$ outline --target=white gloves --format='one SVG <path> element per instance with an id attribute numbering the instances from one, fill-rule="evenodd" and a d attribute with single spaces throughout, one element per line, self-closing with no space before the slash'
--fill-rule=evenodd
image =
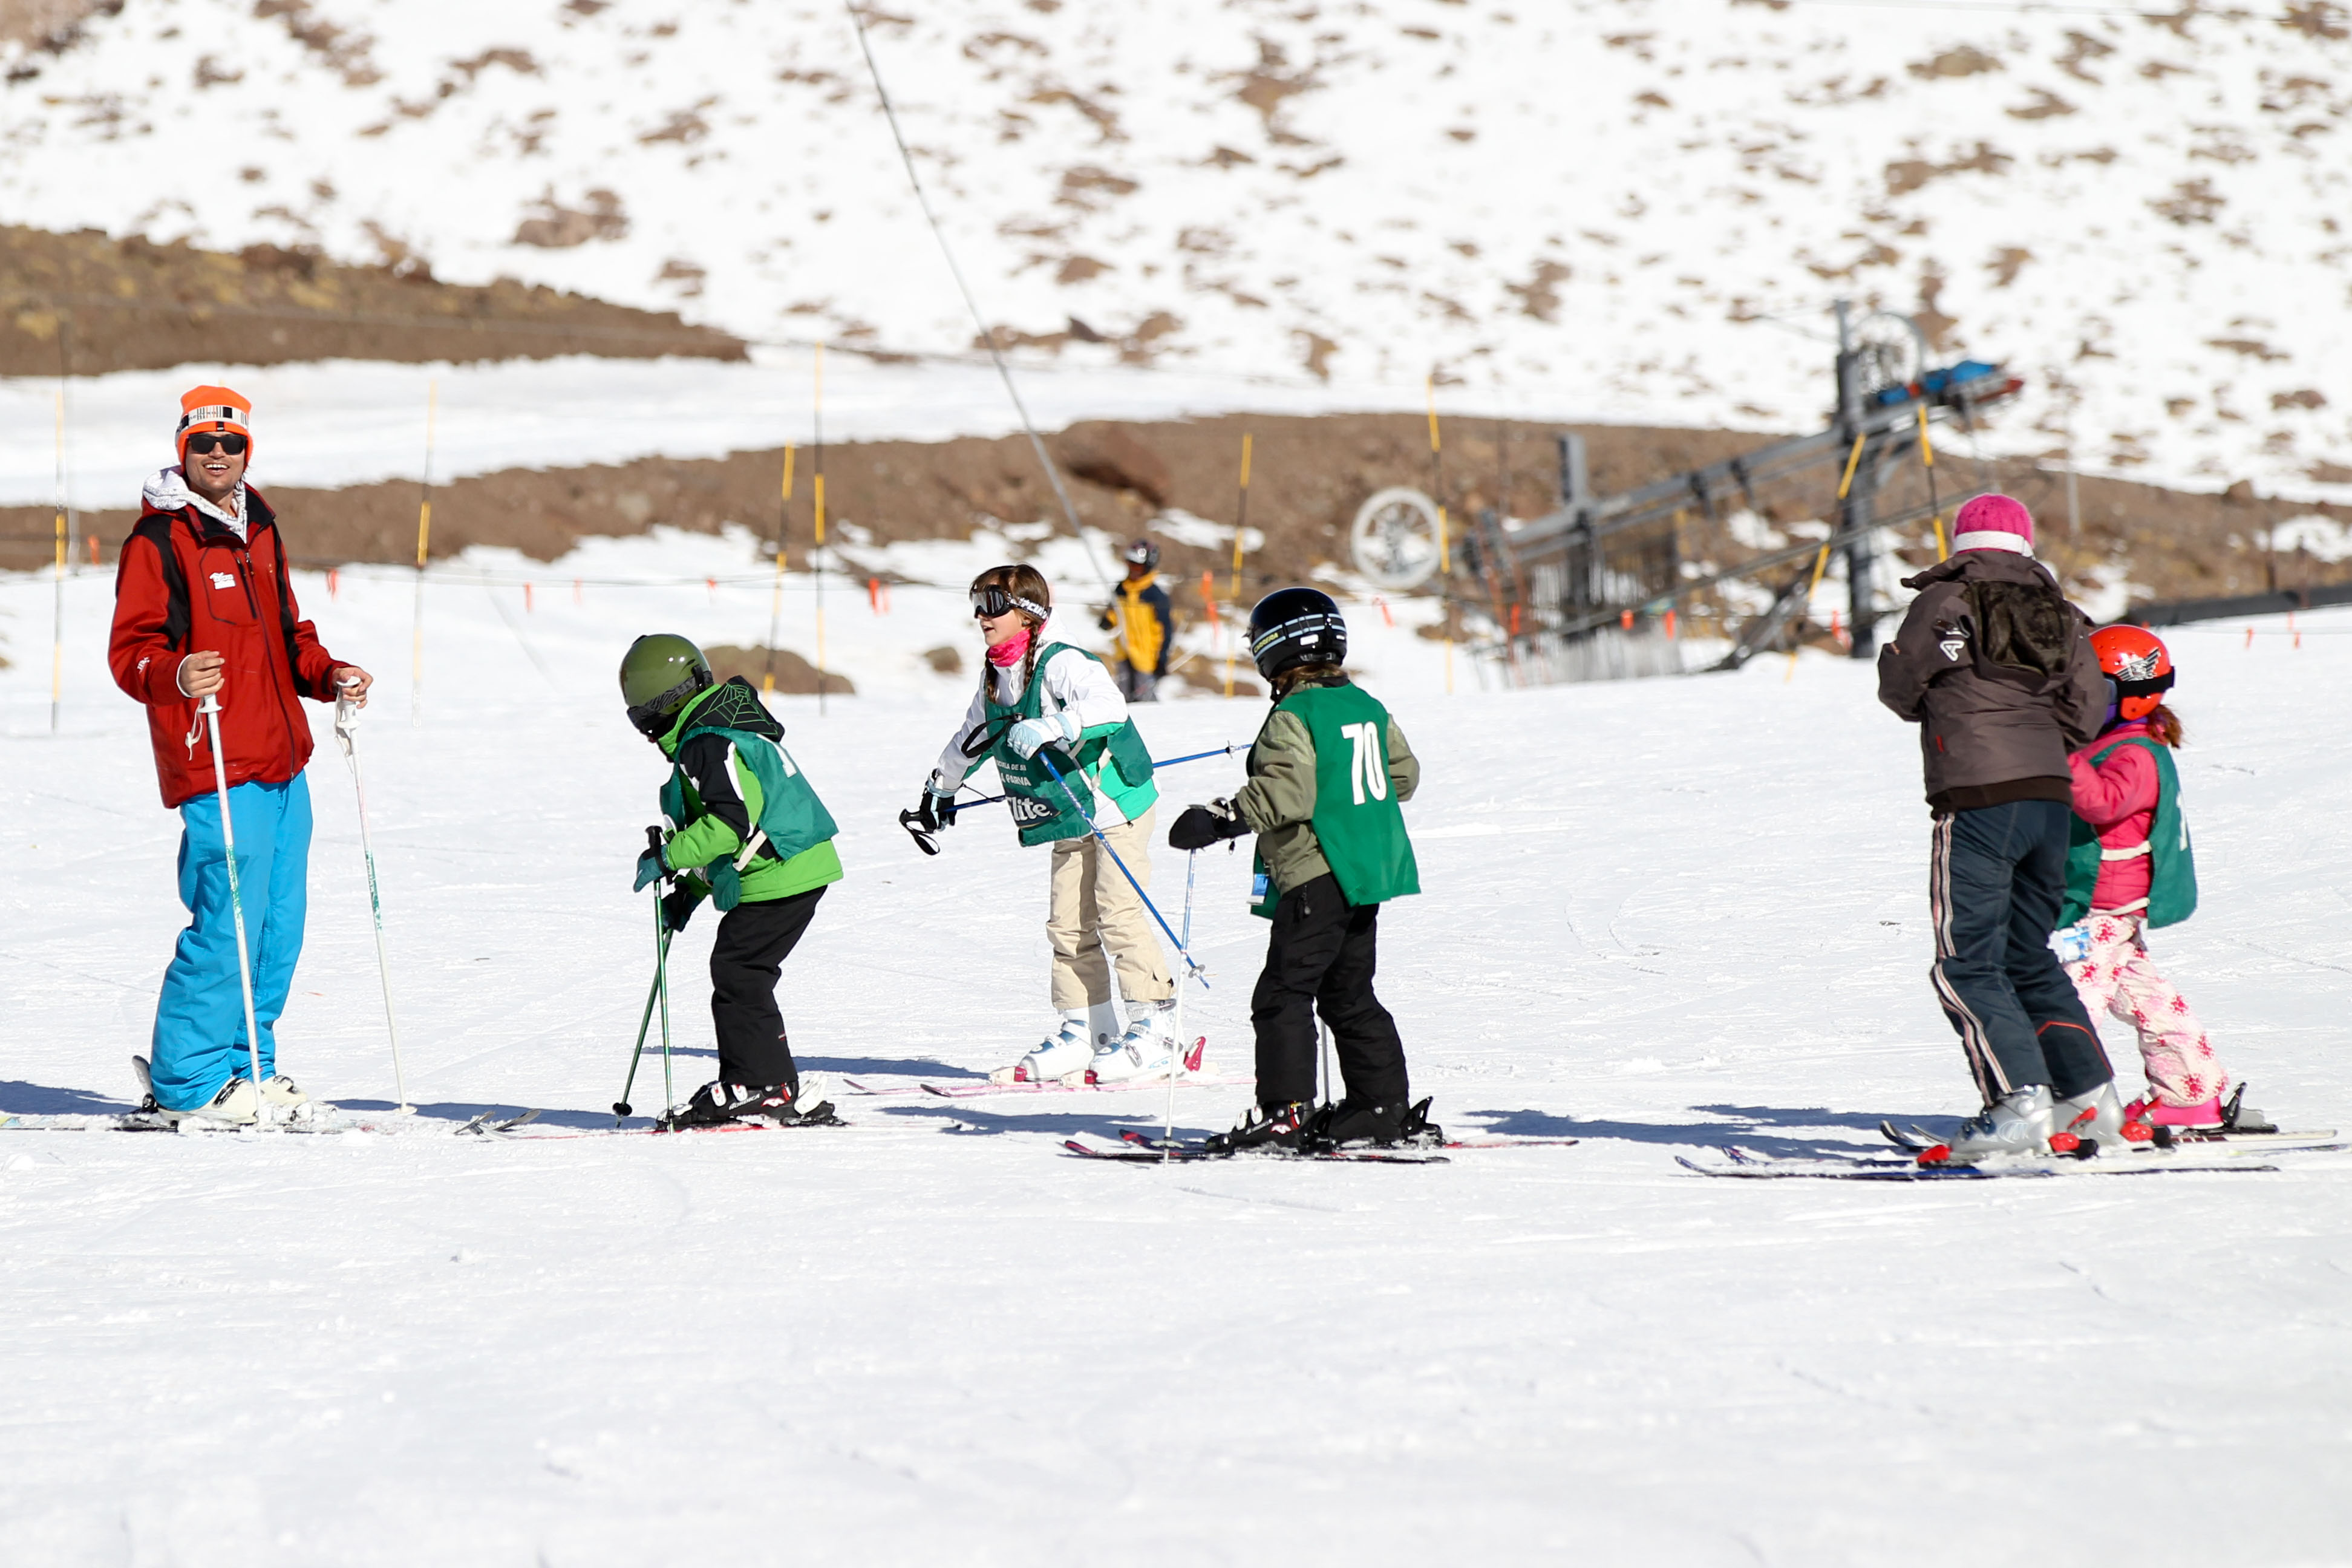
<path id="1" fill-rule="evenodd" d="M 1016 754 L 1025 760 L 1034 755 L 1041 748 L 1049 744 L 1066 747 L 1077 740 L 1081 731 L 1078 723 L 1066 712 L 1055 713 L 1021 721 L 1011 728 L 1006 736 L 1006 743 Z"/>

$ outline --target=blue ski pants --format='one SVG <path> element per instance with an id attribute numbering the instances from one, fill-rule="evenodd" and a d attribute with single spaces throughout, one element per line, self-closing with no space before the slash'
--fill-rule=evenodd
<path id="1" fill-rule="evenodd" d="M 233 1078 L 249 1075 L 237 947 L 217 794 L 208 793 L 183 805 L 184 832 L 178 857 L 178 892 L 193 921 L 180 935 L 162 984 L 152 1041 L 151 1074 L 156 1100 L 166 1110 L 189 1110 L 206 1104 Z M 247 783 L 229 790 L 241 901 L 252 970 L 261 1071 L 266 1079 L 275 1071 L 274 1026 L 286 1004 L 303 939 L 307 900 L 307 865 L 313 820 L 306 778 L 299 774 L 284 784 Z"/>

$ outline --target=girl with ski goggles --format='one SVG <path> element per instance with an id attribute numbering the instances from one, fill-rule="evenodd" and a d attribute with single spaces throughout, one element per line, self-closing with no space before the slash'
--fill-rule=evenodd
<path id="1" fill-rule="evenodd" d="M 994 619 L 1017 609 L 1040 624 L 1049 616 L 1048 608 L 1034 598 L 1018 595 L 998 583 L 989 583 L 971 590 L 969 596 L 975 618 Z"/>

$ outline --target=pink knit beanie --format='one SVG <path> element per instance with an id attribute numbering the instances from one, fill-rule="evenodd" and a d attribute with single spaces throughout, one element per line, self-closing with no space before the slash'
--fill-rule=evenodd
<path id="1" fill-rule="evenodd" d="M 2032 554 L 2034 522 L 2027 507 L 2014 499 L 2000 493 L 1984 493 L 1970 499 L 1959 508 L 1954 521 L 1953 550 L 1996 549 Z"/>

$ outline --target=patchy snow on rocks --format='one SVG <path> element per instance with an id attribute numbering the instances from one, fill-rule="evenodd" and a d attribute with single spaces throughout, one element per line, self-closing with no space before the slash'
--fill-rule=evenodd
<path id="1" fill-rule="evenodd" d="M 2352 496 L 2352 401 L 2332 372 L 2352 355 L 2352 175 L 2340 152 L 2352 100 L 2352 28 L 2340 4 L 2137 15 L 2123 9 L 1738 4 L 1734 0 L 1560 0 L 1539 5 L 1367 0 L 1342 12 L 1265 0 L 1181 0 L 1139 7 L 956 0 L 901 16 L 869 8 L 871 39 L 943 220 L 987 311 L 1025 359 L 1181 365 L 1212 376 L 1306 379 L 1364 399 L 1437 374 L 1494 412 L 1594 405 L 1624 421 L 1785 429 L 1814 425 L 1825 390 L 1826 304 L 1837 295 L 1916 313 L 1942 352 L 2002 360 L 2030 384 L 1993 439 L 2011 453 L 2071 452 L 2085 469 L 2213 489 L 2245 478 L 2275 493 Z M 819 4 L 645 5 L 544 0 L 181 0 L 90 16 L 63 52 L 18 49 L 0 100 L 0 203 L 13 221 L 236 245 L 303 243 L 475 281 L 504 274 L 684 313 L 750 337 L 961 353 L 975 337 L 909 194 L 845 13 Z"/>

